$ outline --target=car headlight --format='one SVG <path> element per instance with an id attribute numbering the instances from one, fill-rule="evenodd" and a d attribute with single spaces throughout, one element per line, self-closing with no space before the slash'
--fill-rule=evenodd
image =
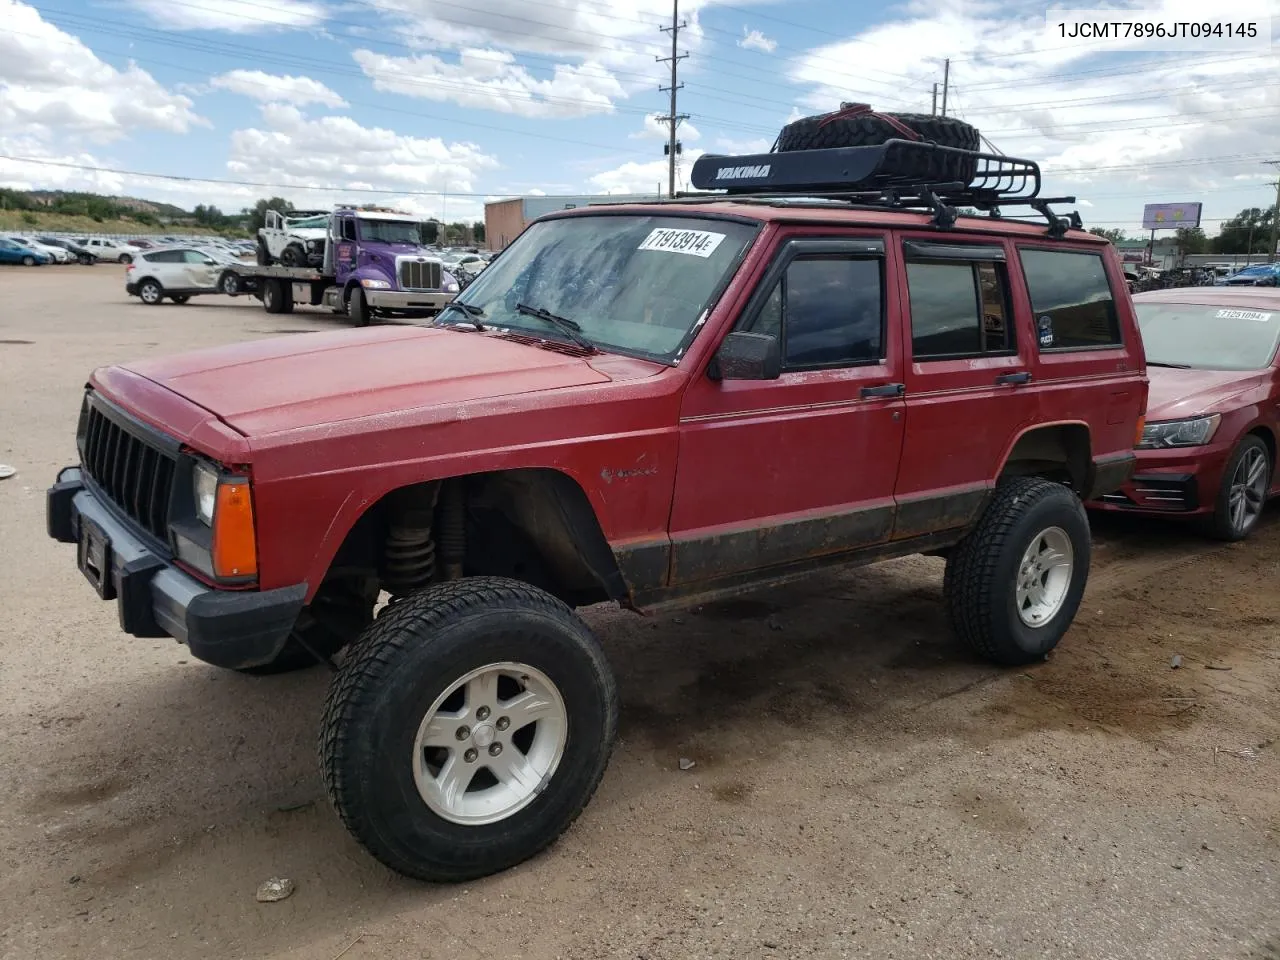
<path id="1" fill-rule="evenodd" d="M 1206 444 L 1212 439 L 1222 418 L 1217 414 L 1206 416 L 1182 420 L 1150 422 L 1145 425 L 1138 448 L 1143 449 L 1154 449 L 1198 446 Z"/>
<path id="2" fill-rule="evenodd" d="M 450 281 L 444 285 L 445 292 L 456 293 L 459 291 L 459 284 L 455 281 Z"/>
<path id="3" fill-rule="evenodd" d="M 196 516 L 199 521 L 207 526 L 211 526 L 216 502 L 218 479 L 218 474 L 212 467 L 203 463 L 197 463 L 193 471 L 193 488 Z"/>
<path id="4" fill-rule="evenodd" d="M 370 289 L 390 289 L 391 284 L 385 280 L 366 278 L 361 280 L 362 287 Z"/>

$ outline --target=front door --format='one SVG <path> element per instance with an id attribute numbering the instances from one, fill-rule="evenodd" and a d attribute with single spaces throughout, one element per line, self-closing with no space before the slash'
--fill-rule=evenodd
<path id="1" fill-rule="evenodd" d="M 1010 395 L 1029 392 L 1032 345 L 1019 335 L 1009 282 L 1006 244 L 998 240 L 985 244 L 943 242 L 935 234 L 901 235 L 903 316 L 907 318 L 904 336 L 911 353 L 906 372 L 906 436 L 896 488 L 898 514 L 893 537 L 899 539 L 968 526 L 983 507 L 999 464 L 1024 424 L 1035 418 L 1029 393 L 1025 403 L 1013 402 Z"/>
<path id="2" fill-rule="evenodd" d="M 185 250 L 183 254 L 183 273 L 186 289 L 194 291 L 215 289 L 219 266 L 208 255 L 196 250 Z"/>
<path id="3" fill-rule="evenodd" d="M 886 322 L 887 306 L 898 298 L 895 276 L 885 268 L 885 235 L 861 232 L 806 234 L 798 231 L 783 235 L 773 261 L 739 319 L 737 329 L 778 336 L 783 370 L 775 381 L 695 379 L 686 392 L 681 410 L 679 455 L 671 521 L 672 551 L 671 586 L 679 590 L 760 570 L 795 566 L 889 539 L 894 517 L 893 491 L 903 434 L 902 350 L 897 327 Z"/>

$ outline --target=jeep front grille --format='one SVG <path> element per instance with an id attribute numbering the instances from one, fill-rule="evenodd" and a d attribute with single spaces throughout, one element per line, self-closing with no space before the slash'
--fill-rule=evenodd
<path id="1" fill-rule="evenodd" d="M 82 469 L 103 493 L 132 520 L 162 542 L 167 541 L 170 496 L 173 486 L 176 464 L 172 457 L 140 439 L 86 399 L 86 412 L 81 440 Z"/>
<path id="2" fill-rule="evenodd" d="M 442 280 L 442 267 L 438 261 L 431 261 L 419 262 L 415 260 L 406 259 L 401 261 L 399 265 L 399 284 L 402 291 L 412 291 L 439 290 Z"/>

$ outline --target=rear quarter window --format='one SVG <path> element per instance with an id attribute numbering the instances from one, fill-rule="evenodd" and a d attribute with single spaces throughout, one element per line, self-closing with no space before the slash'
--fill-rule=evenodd
<path id="1" fill-rule="evenodd" d="M 1115 299 L 1111 289 L 1102 255 L 1084 251 L 1020 249 L 1019 255 L 1031 302 L 1036 337 L 1041 350 L 1087 349 L 1121 345 L 1122 339 Z"/>

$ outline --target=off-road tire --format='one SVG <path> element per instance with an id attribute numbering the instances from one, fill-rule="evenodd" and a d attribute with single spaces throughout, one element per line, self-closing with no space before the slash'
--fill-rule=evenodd
<path id="1" fill-rule="evenodd" d="M 348 299 L 348 316 L 354 326 L 361 327 L 369 326 L 370 320 L 370 311 L 362 288 L 357 286 L 352 289 Z"/>
<path id="2" fill-rule="evenodd" d="M 903 139 L 902 134 L 880 118 L 867 116 L 836 119 L 824 125 L 827 115 L 818 115 L 799 119 L 785 126 L 779 134 L 775 151 L 784 152 L 843 147 L 878 145 L 892 139 Z M 937 183 L 955 181 L 967 184 L 975 177 L 977 161 L 964 156 L 903 150 L 891 152 L 887 162 L 896 175 Z M 980 132 L 971 125 L 955 118 L 910 113 L 890 114 L 918 134 L 922 140 L 942 146 L 977 151 L 980 147 Z"/>
<path id="3" fill-rule="evenodd" d="M 1236 542 L 1246 539 L 1257 527 L 1261 513 L 1242 531 L 1235 528 L 1231 522 L 1229 500 L 1231 483 L 1239 463 L 1249 450 L 1259 450 L 1264 457 L 1267 468 L 1265 489 L 1270 490 L 1273 467 L 1271 452 L 1263 440 L 1254 434 L 1248 434 L 1237 444 L 1225 466 L 1214 506 L 1214 512 L 1201 522 L 1201 528 L 1206 535 L 1225 542 Z"/>
<path id="4" fill-rule="evenodd" d="M 306 265 L 306 253 L 301 247 L 295 244 L 290 244 L 281 251 L 280 262 L 283 266 L 290 267 L 302 267 Z"/>
<path id="5" fill-rule="evenodd" d="M 947 612 L 954 633 L 977 654 L 998 664 L 1014 666 L 1043 660 L 1070 627 L 1084 592 L 1090 564 L 1091 540 L 1087 517 L 1081 500 L 1066 486 L 1043 478 L 1012 478 L 1000 483 L 974 529 L 954 548 L 947 562 L 944 583 Z M 1022 557 L 1034 539 L 1053 526 L 1065 531 L 1071 541 L 1073 562 L 1069 586 L 1058 612 L 1038 627 L 1025 625 L 1016 610 L 1017 577 Z"/>
<path id="6" fill-rule="evenodd" d="M 225 295 L 234 297 L 239 295 L 241 291 L 239 275 L 232 270 L 227 270 L 220 276 L 217 287 L 218 291 Z"/>
<path id="7" fill-rule="evenodd" d="M 163 287 L 157 280 L 148 278 L 142 281 L 138 287 L 138 296 L 143 303 L 149 305 L 160 305 L 163 301 L 165 294 Z M 148 290 L 152 291 L 149 295 Z"/>
<path id="8" fill-rule="evenodd" d="M 123 253 L 119 255 L 118 261 L 120 264 L 127 265 L 133 263 L 133 256 L 127 253 Z"/>
<path id="9" fill-rule="evenodd" d="M 21 262 L 23 266 L 30 267 L 35 266 L 37 262 L 34 256 L 26 255 L 22 257 Z"/>
<path id="10" fill-rule="evenodd" d="M 319 745 L 321 771 L 331 802 L 350 833 L 377 859 L 400 874 L 432 882 L 461 882 L 496 873 L 530 858 L 559 838 L 585 807 L 601 780 L 616 736 L 618 701 L 615 681 L 599 644 L 585 624 L 561 601 L 527 584 L 496 577 L 478 577 L 435 584 L 403 600 L 375 621 L 352 648 L 332 683 L 326 703 Z M 436 698 L 470 671 L 497 662 L 520 662 L 543 672 L 559 691 L 567 714 L 568 732 L 562 756 L 538 795 L 507 818 L 479 826 L 457 824 L 438 815 L 420 798 L 413 776 L 413 752 L 418 726 Z"/>
<path id="11" fill-rule="evenodd" d="M 266 244 L 260 237 L 256 243 L 256 253 L 255 253 L 257 265 L 262 266 L 270 266 L 272 263 L 272 259 Z"/>
<path id="12" fill-rule="evenodd" d="M 285 646 L 274 660 L 266 664 L 238 669 L 241 673 L 258 676 L 276 675 L 314 667 L 324 662 L 317 657 L 329 659 L 356 640 L 372 621 L 377 589 L 366 589 L 360 583 L 351 581 L 331 581 L 322 586 L 310 605 L 303 609 Z"/>
<path id="13" fill-rule="evenodd" d="M 262 292 L 262 299 L 266 313 L 277 314 L 284 314 L 291 313 L 293 309 L 292 287 L 287 281 L 277 278 L 268 278 L 263 281 Z"/>

